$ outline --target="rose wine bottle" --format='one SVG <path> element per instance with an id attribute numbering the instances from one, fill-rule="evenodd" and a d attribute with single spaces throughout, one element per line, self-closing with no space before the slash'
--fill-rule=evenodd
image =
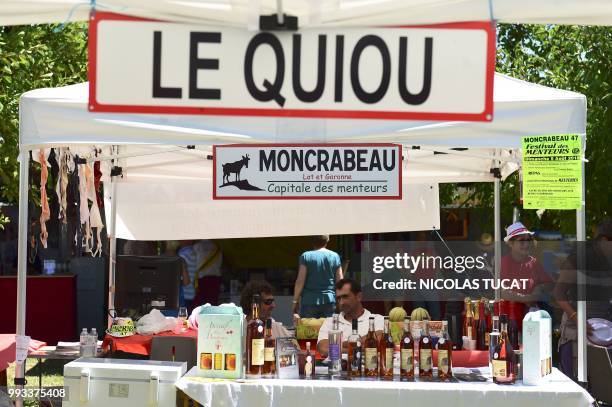
<path id="1" fill-rule="evenodd" d="M 415 344 L 412 336 L 410 330 L 410 318 L 406 317 L 404 320 L 404 332 L 400 342 L 400 372 L 401 378 L 414 378 L 414 348 Z"/>
<path id="2" fill-rule="evenodd" d="M 388 316 L 384 316 L 384 331 L 378 345 L 379 353 L 378 357 L 379 363 L 379 378 L 387 380 L 393 380 L 393 364 L 394 348 L 395 350 L 393 339 L 390 332 Z"/>
<path id="3" fill-rule="evenodd" d="M 433 373 L 432 355 L 433 353 L 432 341 L 429 332 L 429 320 L 425 319 L 423 322 L 424 329 L 419 341 L 419 377 L 432 377 Z"/>

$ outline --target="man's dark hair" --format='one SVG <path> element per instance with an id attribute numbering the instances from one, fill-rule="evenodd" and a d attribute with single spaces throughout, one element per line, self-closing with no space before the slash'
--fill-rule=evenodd
<path id="1" fill-rule="evenodd" d="M 257 294 L 261 296 L 262 293 L 273 294 L 273 288 L 270 283 L 264 280 L 252 280 L 247 283 L 243 289 L 241 293 L 240 300 L 240 304 L 245 314 L 250 315 L 253 295 Z"/>
<path id="2" fill-rule="evenodd" d="M 330 237 L 329 235 L 314 235 L 316 236 L 312 236 L 312 241 L 314 246 L 318 248 L 326 246 L 329 243 Z"/>
<path id="3" fill-rule="evenodd" d="M 335 286 L 336 290 L 339 290 L 343 288 L 346 284 L 350 284 L 350 289 L 352 293 L 356 295 L 362 291 L 361 285 L 356 281 L 352 279 L 348 278 L 343 278 L 337 282 Z"/>

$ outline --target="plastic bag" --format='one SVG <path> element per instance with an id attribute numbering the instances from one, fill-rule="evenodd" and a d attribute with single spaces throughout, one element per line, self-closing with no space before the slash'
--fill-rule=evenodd
<path id="1" fill-rule="evenodd" d="M 166 331 L 170 331 L 174 330 L 178 322 L 176 318 L 164 316 L 159 310 L 153 308 L 150 313 L 142 317 L 138 320 L 136 330 L 138 334 L 145 335 L 151 335 Z"/>

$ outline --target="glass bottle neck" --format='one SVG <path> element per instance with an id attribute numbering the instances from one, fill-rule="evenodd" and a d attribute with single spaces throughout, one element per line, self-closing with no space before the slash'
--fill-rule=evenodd
<path id="1" fill-rule="evenodd" d="M 370 320 L 369 323 L 369 332 L 374 332 L 374 320 Z"/>
<path id="2" fill-rule="evenodd" d="M 259 312 L 258 305 L 257 303 L 253 303 L 252 306 L 252 319 L 259 319 Z"/>
<path id="3" fill-rule="evenodd" d="M 389 322 L 390 321 L 386 320 L 384 322 L 384 333 L 387 334 L 389 333 Z"/>

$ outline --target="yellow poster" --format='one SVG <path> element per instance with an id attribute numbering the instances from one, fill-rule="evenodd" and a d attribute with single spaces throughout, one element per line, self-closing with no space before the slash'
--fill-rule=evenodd
<path id="1" fill-rule="evenodd" d="M 582 159 L 581 136 L 573 134 L 557 135 L 527 136 L 522 138 L 523 169 L 523 208 L 528 209 L 580 209 L 582 202 Z"/>

